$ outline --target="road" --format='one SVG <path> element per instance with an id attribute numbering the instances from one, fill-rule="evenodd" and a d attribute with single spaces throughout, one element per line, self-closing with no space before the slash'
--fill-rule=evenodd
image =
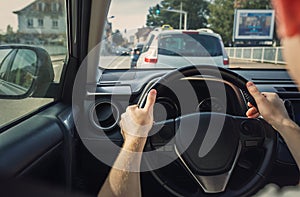
<path id="1" fill-rule="evenodd" d="M 130 67 L 130 60 L 131 62 L 130 56 L 102 56 L 100 60 L 100 64 L 99 66 L 103 68 L 110 69 L 129 69 Z"/>
<path id="2" fill-rule="evenodd" d="M 255 69 L 258 68 L 275 69 L 284 69 L 285 67 L 285 65 L 279 64 L 263 63 L 247 61 L 238 59 L 230 59 L 230 68 L 251 68 Z"/>
<path id="3" fill-rule="evenodd" d="M 100 66 L 104 68 L 115 69 L 126 69 L 130 68 L 130 57 L 128 56 L 104 56 L 100 61 Z M 278 69 L 282 69 L 285 68 L 285 65 L 279 64 L 264 63 L 254 62 L 237 59 L 230 59 L 230 64 L 229 68 L 254 68 L 252 69 L 261 68 Z"/>
<path id="4" fill-rule="evenodd" d="M 0 126 L 16 118 L 24 115 L 48 103 L 52 102 L 52 99 L 29 98 L 21 100 L 6 100 L 2 99 L 0 102 L 1 115 L 0 116 Z M 130 68 L 130 56 L 107 56 L 102 58 L 100 62 L 100 66 L 111 69 L 126 69 Z M 284 65 L 265 64 L 254 62 L 245 61 L 234 59 L 230 59 L 230 68 L 234 68 L 238 67 L 245 68 L 284 68 Z M 55 82 L 59 82 L 60 74 L 62 70 L 63 61 L 64 57 L 62 56 L 56 56 L 51 58 L 53 62 L 53 64 L 55 75 Z"/>

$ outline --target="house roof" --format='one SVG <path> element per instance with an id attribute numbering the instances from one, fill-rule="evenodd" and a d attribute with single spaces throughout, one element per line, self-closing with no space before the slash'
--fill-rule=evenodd
<path id="1" fill-rule="evenodd" d="M 40 17 L 49 16 L 54 18 L 60 16 L 62 16 L 64 13 L 64 0 L 35 0 L 35 1 L 31 3 L 22 9 L 17 11 L 12 12 L 18 15 L 26 15 L 29 17 Z M 58 5 L 57 10 L 53 10 L 52 7 L 54 3 L 57 3 Z M 39 5 L 40 3 L 41 5 L 41 6 Z"/>

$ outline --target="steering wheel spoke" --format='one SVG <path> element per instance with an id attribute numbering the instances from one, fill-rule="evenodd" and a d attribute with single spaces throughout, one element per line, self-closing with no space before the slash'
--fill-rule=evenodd
<path id="1" fill-rule="evenodd" d="M 235 158 L 234 161 L 233 165 L 231 167 L 228 171 L 221 174 L 211 175 L 205 176 L 207 175 L 199 175 L 196 173 L 194 173 L 179 153 L 175 146 L 175 151 L 178 157 L 180 162 L 185 170 L 188 174 L 202 189 L 205 193 L 217 193 L 225 191 L 227 185 L 232 173 L 238 159 L 239 154 L 241 150 L 241 145 L 239 145 L 238 149 L 238 153 Z"/>
<path id="2" fill-rule="evenodd" d="M 174 137 L 175 133 L 175 120 L 173 119 L 169 119 L 164 121 L 156 122 L 154 123 L 152 128 L 149 133 L 150 138 L 150 142 L 152 149 L 158 149 L 161 151 L 172 151 L 173 149 L 173 145 L 171 148 L 172 143 L 169 143 L 172 138 Z M 168 142 L 169 144 L 170 145 L 166 145 Z M 163 147 L 164 148 L 160 149 L 159 148 Z"/>
<path id="3" fill-rule="evenodd" d="M 242 145 L 239 140 L 239 131 L 236 126 L 234 117 L 225 114 L 213 113 L 196 113 L 183 116 L 176 119 L 176 123 L 179 125 L 176 133 L 175 146 L 175 152 L 188 173 L 199 185 L 205 193 L 217 193 L 225 191 L 227 185 L 240 153 Z M 194 127 L 190 127 L 193 122 Z"/>
<path id="4" fill-rule="evenodd" d="M 260 119 L 250 119 L 242 117 L 238 117 L 240 118 L 237 118 L 237 123 L 240 130 L 240 139 L 242 143 L 243 148 L 254 148 L 261 147 L 263 146 L 266 135 L 265 133 L 265 129 L 264 125 Z"/>

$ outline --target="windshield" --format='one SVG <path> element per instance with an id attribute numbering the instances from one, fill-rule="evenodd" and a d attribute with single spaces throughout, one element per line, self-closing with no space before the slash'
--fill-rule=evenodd
<path id="1" fill-rule="evenodd" d="M 213 65 L 227 68 L 280 69 L 285 68 L 285 62 L 282 56 L 282 48 L 276 34 L 275 25 L 275 14 L 272 8 L 270 1 L 256 1 L 252 0 L 248 1 L 217 0 L 213 1 L 199 0 L 192 2 L 188 0 L 177 1 L 169 0 L 132 0 L 128 1 L 116 0 L 112 0 L 108 14 L 105 28 L 101 45 L 101 50 L 100 67 L 114 69 L 125 69 L 164 68 L 167 63 L 166 61 L 170 61 L 172 67 L 177 68 L 187 65 L 180 62 L 192 62 L 189 64 L 215 64 Z"/>

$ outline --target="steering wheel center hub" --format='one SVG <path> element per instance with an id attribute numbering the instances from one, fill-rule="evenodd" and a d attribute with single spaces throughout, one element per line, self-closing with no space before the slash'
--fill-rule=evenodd
<path id="1" fill-rule="evenodd" d="M 235 129 L 235 125 L 230 116 L 223 114 L 203 113 L 199 113 L 186 116 L 180 117 L 180 125 L 176 135 L 176 150 L 180 153 L 182 158 L 190 168 L 193 173 L 197 175 L 204 175 L 206 176 L 222 174 L 230 171 L 237 156 L 239 143 L 239 136 L 238 129 Z M 199 122 L 197 130 L 192 132 L 189 126 L 197 121 Z M 189 134 L 192 138 L 191 143 Z"/>

